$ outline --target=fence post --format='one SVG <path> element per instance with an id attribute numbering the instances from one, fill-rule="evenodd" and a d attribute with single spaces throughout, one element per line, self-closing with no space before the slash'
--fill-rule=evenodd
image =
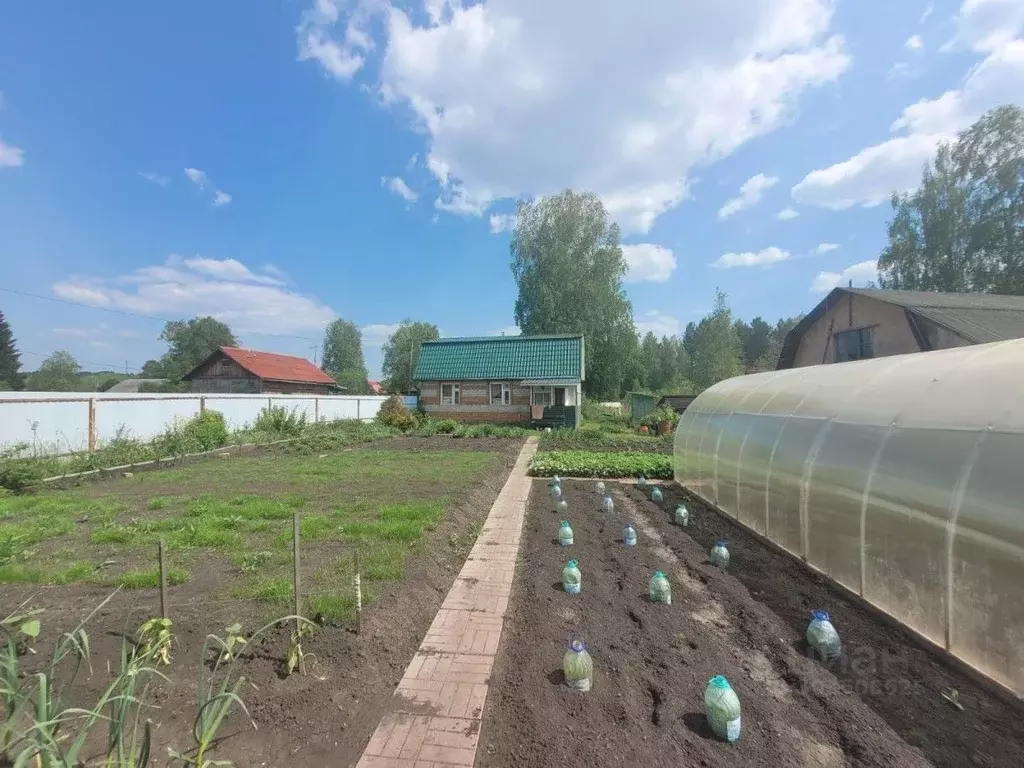
<path id="1" fill-rule="evenodd" d="M 314 421 L 319 423 L 319 398 L 314 398 Z"/>
<path id="2" fill-rule="evenodd" d="M 357 397 L 357 403 L 356 401 L 357 411 L 357 421 L 361 421 L 361 414 L 360 410 L 361 402 L 361 398 Z"/>
<path id="3" fill-rule="evenodd" d="M 361 634 L 361 609 L 362 611 L 361 590 L 360 558 L 358 547 L 354 551 L 354 583 L 355 597 L 356 619 L 356 626 L 357 634 Z"/>
<path id="4" fill-rule="evenodd" d="M 158 545 L 159 569 L 160 595 L 160 602 L 161 618 L 167 619 L 167 573 L 165 551 L 165 542 L 161 538 Z"/>
<path id="5" fill-rule="evenodd" d="M 206 410 L 206 397 L 201 395 L 200 400 L 200 415 L 205 414 Z"/>
<path id="6" fill-rule="evenodd" d="M 88 402 L 88 450 L 90 453 L 96 451 L 96 422 L 95 399 L 91 397 Z"/>

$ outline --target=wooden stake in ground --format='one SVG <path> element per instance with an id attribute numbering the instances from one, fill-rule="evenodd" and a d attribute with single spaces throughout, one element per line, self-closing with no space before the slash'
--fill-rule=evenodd
<path id="1" fill-rule="evenodd" d="M 302 631 L 300 587 L 300 518 L 299 511 L 295 510 L 293 517 L 293 578 L 294 612 L 296 619 L 296 636 L 297 642 L 301 643 Z M 300 650 L 299 655 L 299 672 L 304 675 L 304 665 L 303 656 Z"/>
<path id="2" fill-rule="evenodd" d="M 360 560 L 358 548 L 354 550 L 354 579 L 355 601 L 357 625 L 357 634 L 361 634 L 361 612 L 362 608 L 361 589 Z"/>
<path id="3" fill-rule="evenodd" d="M 160 539 L 158 546 L 159 571 L 160 591 L 160 604 L 161 618 L 165 619 L 168 618 L 167 611 L 167 572 L 164 541 Z"/>

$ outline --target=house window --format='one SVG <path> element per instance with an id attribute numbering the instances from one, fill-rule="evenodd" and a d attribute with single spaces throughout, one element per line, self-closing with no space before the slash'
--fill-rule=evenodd
<path id="1" fill-rule="evenodd" d="M 490 383 L 490 405 L 510 405 L 511 401 L 511 392 L 509 383 Z"/>
<path id="2" fill-rule="evenodd" d="M 854 330 L 835 333 L 836 352 L 836 362 L 844 362 L 872 358 L 873 354 L 872 333 L 872 328 L 865 328 Z"/>
<path id="3" fill-rule="evenodd" d="M 231 361 L 227 359 L 220 359 L 218 366 L 218 374 L 223 375 L 230 375 L 233 371 L 233 366 Z"/>
<path id="4" fill-rule="evenodd" d="M 543 406 L 545 407 L 553 405 L 553 391 L 551 387 L 532 387 L 531 400 L 532 405 L 537 406 Z"/>
<path id="5" fill-rule="evenodd" d="M 458 405 L 460 402 L 460 385 L 457 383 L 450 383 L 446 384 L 441 384 L 441 405 Z"/>

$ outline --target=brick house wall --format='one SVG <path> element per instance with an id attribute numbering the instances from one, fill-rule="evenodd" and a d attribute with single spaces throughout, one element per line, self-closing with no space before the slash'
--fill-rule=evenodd
<path id="1" fill-rule="evenodd" d="M 420 403 L 430 416 L 436 418 L 449 418 L 464 422 L 517 423 L 530 421 L 530 389 L 515 381 L 461 381 L 453 382 L 445 380 L 443 384 L 456 383 L 460 385 L 460 403 L 456 405 L 440 404 L 440 390 L 442 382 L 437 381 L 421 382 L 419 386 L 420 396 Z M 511 405 L 491 405 L 489 395 L 490 383 L 507 383 L 511 385 Z"/>

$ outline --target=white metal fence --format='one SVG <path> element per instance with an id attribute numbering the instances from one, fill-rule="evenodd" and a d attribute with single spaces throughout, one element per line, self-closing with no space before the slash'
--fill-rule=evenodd
<path id="1" fill-rule="evenodd" d="M 163 394 L 24 392 L 0 392 L 0 451 L 22 444 L 28 445 L 27 453 L 60 454 L 97 449 L 119 435 L 145 440 L 155 438 L 177 419 L 187 420 L 207 408 L 223 413 L 229 430 L 240 429 L 253 422 L 262 409 L 270 405 L 296 409 L 312 421 L 327 421 L 343 419 L 371 420 L 387 397 L 381 396 L 323 396 L 267 394 Z M 409 409 L 416 407 L 416 397 L 408 396 L 402 398 Z"/>

